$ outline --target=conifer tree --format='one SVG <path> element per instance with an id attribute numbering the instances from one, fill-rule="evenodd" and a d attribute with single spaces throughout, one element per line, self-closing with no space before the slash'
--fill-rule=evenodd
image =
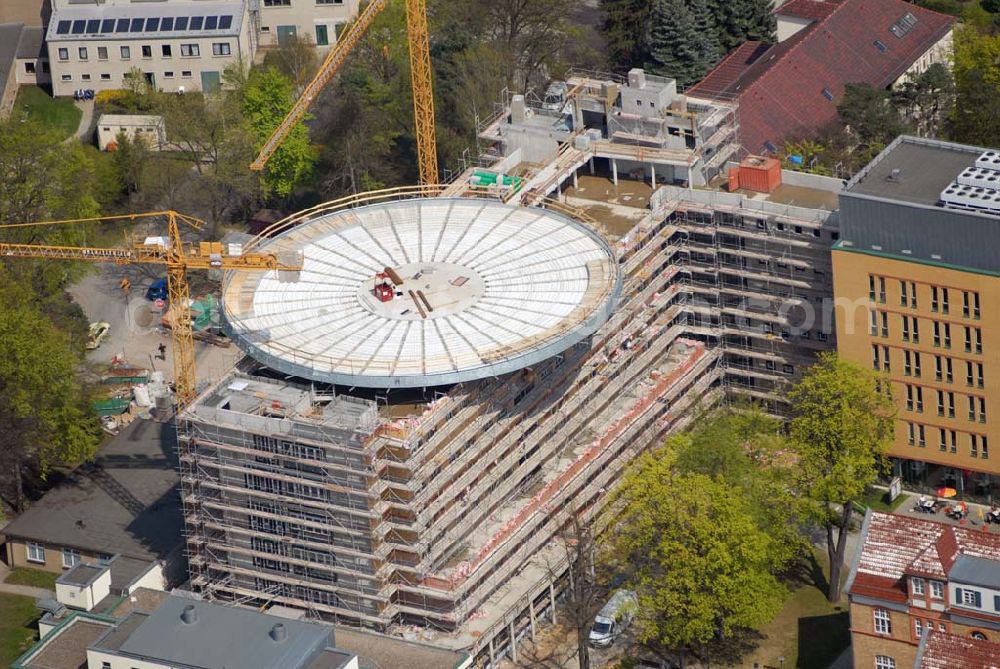
<path id="1" fill-rule="evenodd" d="M 715 21 L 719 43 L 725 53 L 748 40 L 755 40 L 769 42 L 773 41 L 776 25 L 771 0 L 708 0 L 709 9 Z"/>
<path id="2" fill-rule="evenodd" d="M 607 43 L 607 57 L 609 65 L 616 70 L 627 70 L 633 67 L 641 67 L 647 58 L 645 32 L 649 22 L 654 0 L 600 0 L 600 6 L 604 14 L 603 30 Z"/>
<path id="3" fill-rule="evenodd" d="M 691 85 L 707 73 L 721 56 L 713 19 L 705 0 L 655 0 L 647 35 L 648 60 L 647 67 L 652 73 L 674 78 L 681 87 Z"/>

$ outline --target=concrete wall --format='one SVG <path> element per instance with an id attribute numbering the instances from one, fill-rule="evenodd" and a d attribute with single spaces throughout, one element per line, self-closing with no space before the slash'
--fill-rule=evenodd
<path id="1" fill-rule="evenodd" d="M 25 567 L 59 573 L 68 570 L 62 563 L 62 552 L 63 546 L 45 543 L 45 564 L 27 560 L 27 548 L 25 540 L 17 538 L 9 538 L 7 542 L 7 563 L 13 567 Z M 90 563 L 97 563 L 99 555 L 93 551 L 80 550 L 80 556 L 81 562 Z"/>
<path id="2" fill-rule="evenodd" d="M 803 18 L 785 15 L 778 15 L 776 23 L 776 35 L 778 42 L 785 41 L 802 30 L 813 22 L 812 20 Z"/>
<path id="3" fill-rule="evenodd" d="M 163 572 L 163 566 L 158 562 L 154 562 L 147 571 L 127 587 L 127 595 L 140 588 L 144 588 L 157 591 L 163 591 L 166 585 L 166 581 Z"/>
<path id="4" fill-rule="evenodd" d="M 108 568 L 96 578 L 93 582 L 86 586 L 82 586 L 56 582 L 56 599 L 67 607 L 87 611 L 91 611 L 97 603 L 103 599 L 110 593 L 111 579 L 111 572 Z"/>

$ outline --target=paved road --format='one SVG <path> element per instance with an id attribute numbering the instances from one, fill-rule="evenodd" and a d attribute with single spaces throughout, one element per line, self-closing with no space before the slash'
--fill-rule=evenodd
<path id="1" fill-rule="evenodd" d="M 88 143 L 92 138 L 87 136 L 90 129 L 94 115 L 95 107 L 95 100 L 83 100 L 73 102 L 82 112 L 82 114 L 78 128 L 75 134 L 65 141 L 69 141 L 75 138 Z"/>

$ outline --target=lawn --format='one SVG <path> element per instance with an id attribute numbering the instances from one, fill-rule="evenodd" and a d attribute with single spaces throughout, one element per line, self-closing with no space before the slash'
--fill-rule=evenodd
<path id="1" fill-rule="evenodd" d="M 758 648 L 741 662 L 739 666 L 750 667 L 757 661 L 763 667 L 791 669 L 826 669 L 850 643 L 848 605 L 845 597 L 839 604 L 831 604 L 827 601 L 824 590 L 813 583 L 820 578 L 817 571 L 821 568 L 824 581 L 828 576 L 828 562 L 824 551 L 813 552 L 813 559 L 804 566 L 806 571 L 812 570 L 813 574 L 804 577 L 791 593 L 783 608 L 774 621 L 760 630 L 764 636 Z M 782 656 L 785 662 L 778 661 Z"/>
<path id="2" fill-rule="evenodd" d="M 53 98 L 40 88 L 36 86 L 24 86 L 19 90 L 12 113 L 11 118 L 17 120 L 25 119 L 36 120 L 67 137 L 73 135 L 78 128 L 82 114 L 81 110 L 75 106 L 69 98 Z"/>
<path id="3" fill-rule="evenodd" d="M 36 624 L 39 614 L 32 598 L 0 593 L 0 666 L 7 667 L 33 644 L 37 638 L 37 629 Z"/>
<path id="4" fill-rule="evenodd" d="M 11 571 L 4 582 L 10 584 L 29 586 L 48 589 L 54 591 L 56 579 L 58 578 L 59 574 L 36 569 L 19 567 Z"/>
<path id="5" fill-rule="evenodd" d="M 909 496 L 905 494 L 900 494 L 891 504 L 888 500 L 888 492 L 878 488 L 871 488 L 866 491 L 865 496 L 858 502 L 861 506 L 870 508 L 874 511 L 884 512 L 889 513 L 893 512 L 907 500 Z"/>

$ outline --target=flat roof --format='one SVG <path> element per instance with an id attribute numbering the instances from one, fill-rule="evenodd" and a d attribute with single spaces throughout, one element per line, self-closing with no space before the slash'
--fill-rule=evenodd
<path id="1" fill-rule="evenodd" d="M 426 643 L 408 640 L 359 629 L 338 626 L 334 629 L 337 647 L 355 654 L 358 658 L 360 669 L 385 669 L 391 667 L 404 667 L 408 669 L 452 669 L 463 666 L 469 659 L 468 653 L 437 647 Z"/>
<path id="2" fill-rule="evenodd" d="M 976 159 L 985 149 L 951 143 L 905 136 L 896 139 L 864 169 L 855 176 L 844 189 L 847 193 L 871 196 L 929 206 L 934 206 L 939 203 L 940 193 L 965 169 L 973 165 Z"/>
<path id="3" fill-rule="evenodd" d="M 621 278 L 615 255 L 606 240 L 592 227 L 553 210 L 505 204 L 497 200 L 472 198 L 417 198 L 322 213 L 263 243 L 258 250 L 303 254 L 303 268 L 294 282 L 274 271 L 229 273 L 223 289 L 223 316 L 227 330 L 239 347 L 268 367 L 313 381 L 369 388 L 416 388 L 458 383 L 512 372 L 556 355 L 595 332 L 610 315 L 620 291 Z M 387 290 L 380 300 L 375 288 Z"/>
<path id="4" fill-rule="evenodd" d="M 109 635 L 96 644 L 99 648 L 134 658 L 146 658 L 184 667 L 239 667 L 243 669 L 299 668 L 336 669 L 344 664 L 349 656 L 332 648 L 332 625 L 275 618 L 252 610 L 227 606 L 171 595 L 149 616 L 133 612 L 120 626 L 118 633 Z M 181 617 L 188 609 L 193 616 L 188 623 Z"/>
<path id="5" fill-rule="evenodd" d="M 36 646 L 37 651 L 20 664 L 26 669 L 80 669 L 87 666 L 86 650 L 90 645 L 109 630 L 113 623 L 96 621 L 82 616 L 77 616 L 72 619 L 53 635 L 48 636 Z"/>
<path id="6" fill-rule="evenodd" d="M 172 425 L 137 419 L 109 441 L 98 454 L 93 465 L 79 467 L 51 489 L 27 510 L 4 527 L 1 533 L 7 537 L 75 548 L 95 553 L 117 554 L 140 559 L 166 558 L 182 541 L 183 516 L 181 512 L 174 429 Z"/>
<path id="7" fill-rule="evenodd" d="M 91 40 L 98 41 L 142 39 L 213 38 L 239 36 L 245 10 L 243 0 L 232 0 L 228 2 L 165 3 L 142 2 L 125 5 L 86 4 L 54 7 L 46 36 L 49 42 Z"/>
<path id="8" fill-rule="evenodd" d="M 81 563 L 64 573 L 56 581 L 57 584 L 70 585 L 81 587 L 86 587 L 95 581 L 99 576 L 108 571 L 109 567 L 95 564 Z"/>

